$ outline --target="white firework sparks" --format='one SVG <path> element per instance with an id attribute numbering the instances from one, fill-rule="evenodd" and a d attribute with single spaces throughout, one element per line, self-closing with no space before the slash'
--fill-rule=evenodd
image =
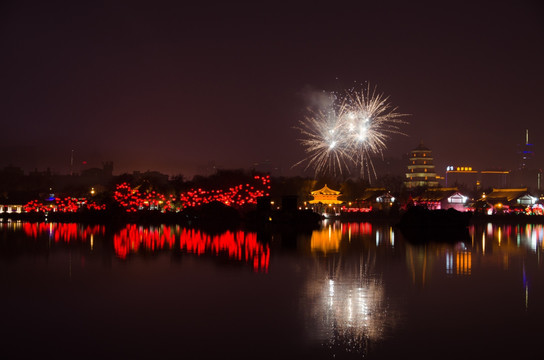
<path id="1" fill-rule="evenodd" d="M 369 180 L 376 174 L 372 161 L 373 156 L 383 156 L 383 151 L 387 148 L 386 143 L 391 134 L 403 134 L 400 130 L 400 125 L 408 123 L 402 119 L 406 115 L 398 113 L 396 108 L 391 106 L 384 95 L 376 93 L 376 88 L 371 89 L 369 85 L 361 90 L 350 89 L 339 95 L 331 94 L 331 104 L 324 110 L 313 112 L 300 122 L 298 129 L 303 136 L 299 141 L 305 148 L 307 157 L 293 166 L 306 163 L 306 169 L 314 168 L 316 175 L 330 173 L 335 174 L 343 174 L 346 170 L 349 174 L 353 168 L 358 168 L 362 177 L 368 176 Z"/>

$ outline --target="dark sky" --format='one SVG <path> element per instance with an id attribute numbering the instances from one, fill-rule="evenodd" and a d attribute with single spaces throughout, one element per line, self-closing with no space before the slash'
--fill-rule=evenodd
<path id="1" fill-rule="evenodd" d="M 434 153 L 440 174 L 446 165 L 468 165 L 481 168 L 516 166 L 516 150 L 528 128 L 537 153 L 538 167 L 542 167 L 544 120 L 541 109 L 544 99 L 544 11 L 539 1 L 429 2 L 392 1 L 352 2 L 205 1 L 190 3 L 179 1 L 4 1 L 0 7 L 0 117 L 2 122 L 1 165 L 14 164 L 27 170 L 51 168 L 60 173 L 68 173 L 71 149 L 77 164 L 87 160 L 87 166 L 100 166 L 102 161 L 114 160 L 114 173 L 147 169 L 188 176 L 209 172 L 211 168 L 250 168 L 254 162 L 270 161 L 277 174 L 290 175 L 300 173 L 302 169 L 290 167 L 305 156 L 294 127 L 304 115 L 311 91 L 337 91 L 365 81 L 377 86 L 402 113 L 412 114 L 403 129 L 409 136 L 392 136 L 384 156 L 399 158 L 422 140 Z"/>

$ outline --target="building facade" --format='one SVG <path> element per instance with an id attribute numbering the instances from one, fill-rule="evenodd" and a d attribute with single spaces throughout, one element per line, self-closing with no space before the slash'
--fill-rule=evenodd
<path id="1" fill-rule="evenodd" d="M 419 187 L 437 187 L 439 183 L 435 168 L 433 161 L 432 151 L 421 143 L 419 144 L 420 145 L 411 151 L 407 168 L 405 184 L 408 189 L 413 189 Z"/>
<path id="2" fill-rule="evenodd" d="M 311 192 L 311 196 L 314 198 L 309 203 L 313 211 L 327 215 L 335 215 L 340 213 L 340 205 L 344 202 L 337 198 L 342 195 L 342 192 L 331 189 L 325 184 L 323 188 Z"/>
<path id="3" fill-rule="evenodd" d="M 476 189 L 492 187 L 502 188 L 507 186 L 509 183 L 509 177 L 510 171 L 501 169 L 483 170 L 476 170 L 469 166 L 448 166 L 446 169 L 446 186 L 452 186 L 463 187 L 467 189 Z"/>
<path id="4" fill-rule="evenodd" d="M 338 199 L 342 192 L 330 189 L 326 184 L 323 188 L 311 192 L 313 199 L 308 203 L 312 204 L 335 205 L 342 204 L 343 201 Z"/>

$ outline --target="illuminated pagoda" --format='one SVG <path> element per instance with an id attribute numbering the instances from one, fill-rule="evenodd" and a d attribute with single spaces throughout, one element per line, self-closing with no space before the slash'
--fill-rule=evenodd
<path id="1" fill-rule="evenodd" d="M 337 198 L 341 195 L 341 191 L 331 190 L 326 184 L 323 188 L 311 192 L 311 195 L 315 198 L 308 203 L 312 204 L 335 205 L 343 204 L 343 201 Z"/>
<path id="2" fill-rule="evenodd" d="M 424 146 L 422 142 L 415 148 L 411 151 L 409 159 L 409 164 L 407 167 L 406 179 L 405 184 L 407 188 L 412 189 L 418 187 L 436 187 L 439 185 L 437 176 L 433 162 L 432 151 L 428 148 Z"/>

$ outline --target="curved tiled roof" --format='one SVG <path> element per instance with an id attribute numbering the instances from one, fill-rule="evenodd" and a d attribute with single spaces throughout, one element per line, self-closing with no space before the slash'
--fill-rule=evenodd
<path id="1" fill-rule="evenodd" d="M 325 185 L 323 188 L 311 192 L 311 195 L 339 195 L 342 193 L 339 191 L 334 190 L 330 189 L 325 183 Z"/>

